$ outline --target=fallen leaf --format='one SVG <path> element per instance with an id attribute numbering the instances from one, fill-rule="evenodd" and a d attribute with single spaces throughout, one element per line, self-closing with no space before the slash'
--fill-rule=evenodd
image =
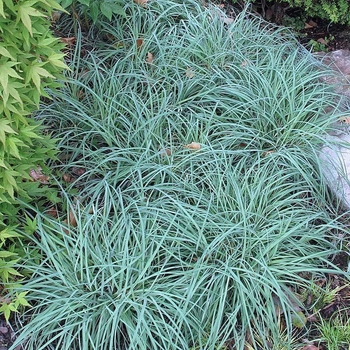
<path id="1" fill-rule="evenodd" d="M 139 49 L 143 44 L 143 41 L 145 41 L 141 38 L 140 38 L 136 40 L 136 45 Z"/>
<path id="2" fill-rule="evenodd" d="M 338 122 L 346 124 L 350 124 L 350 117 L 339 117 L 338 120 Z"/>
<path id="3" fill-rule="evenodd" d="M 42 172 L 42 168 L 40 166 L 35 169 L 31 169 L 29 173 L 30 177 L 35 181 L 39 181 L 42 184 L 48 184 L 49 182 L 48 180 L 50 179 L 49 176 L 43 174 Z"/>
<path id="4" fill-rule="evenodd" d="M 186 76 L 189 78 L 193 78 L 195 74 L 194 73 L 191 69 L 192 68 L 187 68 L 186 71 Z"/>
<path id="5" fill-rule="evenodd" d="M 146 6 L 148 1 L 149 0 L 134 0 L 135 3 L 142 6 Z"/>
<path id="6" fill-rule="evenodd" d="M 171 154 L 171 150 L 168 148 L 164 148 L 166 149 L 161 149 L 160 152 L 159 152 L 162 157 L 167 156 L 165 155 L 170 156 Z"/>
<path id="7" fill-rule="evenodd" d="M 148 52 L 147 55 L 146 62 L 152 64 L 153 62 L 153 54 L 150 52 Z"/>
<path id="8" fill-rule="evenodd" d="M 68 222 L 70 225 L 71 226 L 76 227 L 77 225 L 76 217 L 75 216 L 73 210 L 70 210 L 68 218 Z"/>
<path id="9" fill-rule="evenodd" d="M 52 217 L 56 218 L 58 217 L 58 213 L 56 208 L 55 207 L 51 207 L 46 211 L 46 215 L 47 214 Z"/>
<path id="10" fill-rule="evenodd" d="M 201 145 L 200 144 L 196 142 L 192 142 L 192 143 L 186 145 L 185 147 L 192 150 L 199 150 L 201 149 Z"/>
<path id="11" fill-rule="evenodd" d="M 83 175 L 86 171 L 86 169 L 77 167 L 73 167 L 72 169 L 72 173 L 75 175 L 79 176 Z"/>
<path id="12" fill-rule="evenodd" d="M 303 346 L 301 350 L 320 350 L 319 347 L 316 346 L 311 344 L 309 344 L 304 346 Z"/>
<path id="13" fill-rule="evenodd" d="M 311 20 L 307 23 L 310 23 L 308 24 L 314 27 L 317 27 L 318 26 L 317 23 L 312 20 Z"/>
<path id="14" fill-rule="evenodd" d="M 68 46 L 73 46 L 76 40 L 76 38 L 74 37 L 70 37 L 66 38 L 62 38 L 60 39 L 61 41 L 62 42 Z"/>
<path id="15" fill-rule="evenodd" d="M 320 38 L 316 41 L 319 43 L 325 45 L 327 44 L 326 40 L 324 38 Z"/>
<path id="16" fill-rule="evenodd" d="M 60 18 L 62 14 L 62 12 L 58 11 L 53 11 L 51 15 L 51 19 L 54 23 L 58 21 Z"/>
<path id="17" fill-rule="evenodd" d="M 308 23 L 305 23 L 304 28 L 305 29 L 310 29 L 314 27 Z"/>
<path id="18" fill-rule="evenodd" d="M 263 156 L 267 156 L 268 155 L 277 152 L 274 150 L 271 150 L 263 152 Z"/>
<path id="19" fill-rule="evenodd" d="M 71 183 L 75 181 L 75 178 L 73 177 L 69 174 L 63 174 L 62 178 L 64 182 L 69 183 Z"/>
<path id="20" fill-rule="evenodd" d="M 79 99 L 77 100 L 82 100 L 84 98 L 85 94 L 83 90 L 78 90 L 76 94 L 76 97 Z"/>

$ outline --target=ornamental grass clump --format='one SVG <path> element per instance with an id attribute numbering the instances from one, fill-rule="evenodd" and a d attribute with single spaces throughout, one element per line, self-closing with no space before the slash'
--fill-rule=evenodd
<path id="1" fill-rule="evenodd" d="M 336 219 L 326 187 L 320 175 L 317 151 L 330 124 L 337 116 L 337 101 L 331 89 L 320 82 L 321 71 L 308 53 L 285 30 L 271 30 L 259 20 L 242 13 L 232 23 L 216 8 L 204 9 L 193 2 L 183 4 L 160 0 L 143 7 L 136 4 L 125 5 L 126 17 L 116 24 L 105 24 L 102 35 L 113 39 L 110 45 L 103 44 L 83 58 L 77 55 L 72 62 L 73 74 L 65 88 L 53 96 L 53 102 L 43 108 L 39 116 L 57 128 L 55 136 L 60 139 L 61 162 L 53 164 L 71 183 L 62 189 L 67 205 L 66 212 L 54 218 L 38 213 L 36 219 L 38 230 L 33 239 L 45 258 L 40 264 L 29 257 L 25 267 L 34 275 L 25 285 L 32 308 L 25 317 L 26 322 L 15 345 L 25 340 L 27 349 L 243 349 L 246 342 L 254 348 L 256 339 L 267 347 L 278 343 L 282 317 L 286 336 L 292 338 L 293 320 L 303 321 L 303 308 L 295 292 L 299 285 L 306 287 L 318 276 L 328 271 L 338 272 L 327 260 L 337 251 L 333 235 L 344 228 Z"/>

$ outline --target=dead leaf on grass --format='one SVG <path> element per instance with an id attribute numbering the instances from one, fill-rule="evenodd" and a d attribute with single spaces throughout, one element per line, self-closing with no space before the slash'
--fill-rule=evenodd
<path id="1" fill-rule="evenodd" d="M 150 64 L 154 63 L 153 62 L 153 58 L 154 60 L 153 54 L 150 52 L 148 52 L 147 55 L 146 62 Z"/>
<path id="2" fill-rule="evenodd" d="M 317 23 L 311 20 L 307 22 L 306 22 L 304 26 L 304 29 L 310 29 L 316 27 L 317 27 Z"/>
<path id="3" fill-rule="evenodd" d="M 166 156 L 170 156 L 171 154 L 171 150 L 168 148 L 164 148 L 166 149 L 161 149 L 160 152 L 159 152 L 162 157 Z"/>
<path id="4" fill-rule="evenodd" d="M 52 217 L 56 218 L 58 217 L 58 213 L 56 208 L 54 207 L 50 207 L 46 212 L 46 214 Z"/>
<path id="5" fill-rule="evenodd" d="M 308 344 L 308 345 L 303 346 L 301 350 L 320 350 L 320 348 L 312 344 Z"/>
<path id="6" fill-rule="evenodd" d="M 49 184 L 49 182 L 48 180 L 50 179 L 49 176 L 43 174 L 42 172 L 42 168 L 39 166 L 35 169 L 31 169 L 29 173 L 30 177 L 35 181 L 37 181 L 41 183 L 42 184 Z"/>
<path id="7" fill-rule="evenodd" d="M 350 117 L 339 117 L 338 120 L 338 122 L 346 124 L 350 124 Z"/>
<path id="8" fill-rule="evenodd" d="M 186 76 L 191 79 L 192 78 L 195 76 L 194 71 L 190 70 L 192 69 L 188 67 L 186 70 Z"/>
<path id="9" fill-rule="evenodd" d="M 74 37 L 69 37 L 65 38 L 62 38 L 60 39 L 61 41 L 62 42 L 68 46 L 73 46 L 76 41 L 76 38 Z"/>
<path id="10" fill-rule="evenodd" d="M 144 39 L 142 38 L 138 38 L 140 39 L 136 39 L 136 44 L 137 48 L 139 48 L 143 45 Z"/>
<path id="11" fill-rule="evenodd" d="M 134 0 L 135 3 L 142 6 L 146 6 L 148 1 L 149 0 Z"/>
<path id="12" fill-rule="evenodd" d="M 73 211 L 71 209 L 68 216 L 69 217 L 62 222 L 67 225 L 69 227 L 76 227 L 77 225 L 77 221 Z M 64 232 L 67 234 L 69 234 L 69 229 L 64 228 Z"/>
<path id="13" fill-rule="evenodd" d="M 77 167 L 73 167 L 72 169 L 72 173 L 77 176 L 78 176 L 78 177 L 83 175 L 86 171 L 86 169 L 84 168 Z"/>
<path id="14" fill-rule="evenodd" d="M 327 42 L 324 38 L 320 38 L 316 41 L 319 43 L 325 45 L 327 44 Z"/>
<path id="15" fill-rule="evenodd" d="M 274 150 L 271 150 L 263 152 L 263 156 L 267 156 L 268 155 L 277 152 Z"/>
<path id="16" fill-rule="evenodd" d="M 63 181 L 67 183 L 71 183 L 75 181 L 75 178 L 73 177 L 69 174 L 63 174 L 62 177 Z"/>
<path id="17" fill-rule="evenodd" d="M 304 28 L 305 29 L 310 29 L 314 27 L 308 23 L 305 23 Z"/>
<path id="18" fill-rule="evenodd" d="M 201 149 L 201 145 L 199 143 L 195 142 L 191 142 L 190 144 L 185 145 L 185 147 L 191 150 L 199 150 Z"/>

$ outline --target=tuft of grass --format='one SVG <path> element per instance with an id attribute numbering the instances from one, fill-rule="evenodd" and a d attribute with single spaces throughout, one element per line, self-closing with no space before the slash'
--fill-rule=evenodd
<path id="1" fill-rule="evenodd" d="M 320 342 L 324 343 L 329 350 L 347 349 L 350 343 L 350 320 L 344 321 L 343 315 L 342 317 L 341 312 L 331 319 L 326 321 L 321 318 L 321 323 L 317 326 L 321 336 Z"/>
<path id="2" fill-rule="evenodd" d="M 56 219 L 37 212 L 37 236 L 32 239 L 45 258 L 40 264 L 29 256 L 25 266 L 34 275 L 24 286 L 33 307 L 24 317 L 27 321 L 14 345 L 26 340 L 26 349 L 217 349 L 268 346 L 280 342 L 280 318 L 284 320 L 284 343 L 292 343 L 292 320 L 303 307 L 293 292 L 298 287 L 306 288 L 312 283 L 305 276 L 339 272 L 327 259 L 339 249 L 332 241 L 332 234 L 345 229 L 336 218 L 325 184 L 320 174 L 317 152 L 330 125 L 338 116 L 338 102 L 331 88 L 321 83 L 319 78 L 324 75 L 308 53 L 300 47 L 287 31 L 272 30 L 257 18 L 247 19 L 244 11 L 229 26 L 223 22 L 224 14 L 215 8 L 204 9 L 192 1 L 183 3 L 159 0 L 144 8 L 135 4 L 126 5 L 126 17 L 112 25 L 105 24 L 101 35 L 113 38 L 111 45 L 102 44 L 82 58 L 77 54 L 72 61 L 73 74 L 66 86 L 38 116 L 54 126 L 56 137 L 60 139 L 61 163 L 51 165 L 65 175 L 79 169 L 79 177 L 62 191 L 68 207 Z"/>

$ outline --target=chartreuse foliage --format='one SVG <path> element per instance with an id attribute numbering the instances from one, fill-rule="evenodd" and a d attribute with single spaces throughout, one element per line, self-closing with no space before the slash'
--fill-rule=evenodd
<path id="1" fill-rule="evenodd" d="M 21 256 L 21 236 L 18 224 L 18 218 L 20 207 L 18 200 L 26 202 L 48 195 L 48 189 L 41 186 L 40 182 L 34 182 L 30 176 L 30 170 L 45 169 L 45 161 L 55 155 L 55 142 L 48 136 L 43 136 L 40 124 L 31 118 L 31 114 L 37 109 L 41 96 L 47 96 L 45 89 L 58 87 L 55 80 L 66 66 L 63 61 L 62 45 L 59 40 L 52 35 L 48 18 L 54 8 L 61 8 L 54 0 L 0 0 L 0 150 L 0 280 L 6 292 L 6 284 L 14 279 L 20 278 L 20 273 L 12 267 Z M 11 310 L 16 310 L 19 304 L 27 305 L 23 294 L 14 300 L 3 301 L 0 310 L 8 317 Z M 27 228 L 28 233 L 34 231 L 34 227 L 29 229 L 30 224 Z"/>
<path id="2" fill-rule="evenodd" d="M 317 151 L 331 122 L 341 115 L 332 89 L 321 82 L 322 72 L 309 52 L 300 48 L 288 31 L 281 29 L 271 30 L 259 19 L 248 20 L 243 12 L 229 25 L 224 24 L 225 15 L 216 8 L 205 8 L 191 0 L 158 0 L 149 2 L 145 8 L 130 1 L 125 8 L 126 16 L 104 26 L 102 36 L 112 38 L 113 45 L 103 44 L 82 57 L 78 49 L 72 78 L 39 115 L 54 125 L 63 157 L 57 168 L 67 174 L 74 168 L 80 170 L 80 176 L 71 185 L 76 193 L 62 190 L 67 200 L 67 213 L 59 219 L 37 214 L 37 234 L 32 238 L 45 257 L 39 264 L 29 255 L 24 266 L 34 274 L 17 292 L 29 291 L 28 300 L 33 306 L 22 319 L 27 321 L 13 347 L 26 340 L 26 350 L 62 349 L 195 350 L 254 349 L 272 349 L 281 343 L 280 324 L 283 319 L 285 349 L 291 349 L 294 322 L 304 325 L 303 305 L 295 293 L 298 287 L 309 288 L 311 276 L 337 270 L 327 263 L 328 257 L 338 251 L 333 233 L 340 233 L 344 226 L 336 220 L 319 168 Z"/>

